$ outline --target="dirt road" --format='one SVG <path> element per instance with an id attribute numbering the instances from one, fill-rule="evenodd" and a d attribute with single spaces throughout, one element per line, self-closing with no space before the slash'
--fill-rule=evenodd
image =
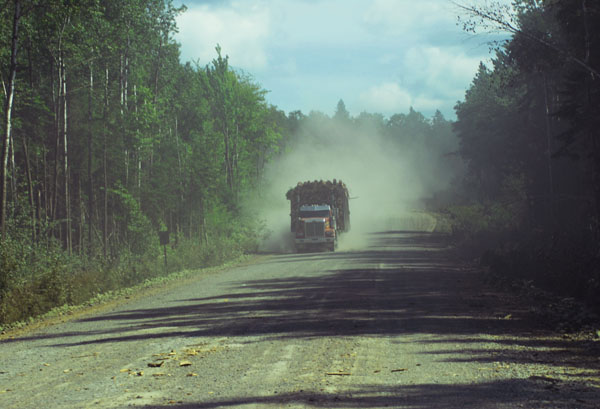
<path id="1" fill-rule="evenodd" d="M 454 260 L 442 234 L 387 231 L 369 235 L 369 245 L 362 250 L 331 253 L 272 255 L 250 265 L 241 266 L 203 277 L 125 303 L 111 310 L 0 342 L 0 408 L 116 408 L 129 406 L 151 408 L 484 408 L 591 408 L 600 406 L 600 393 L 598 349 L 593 341 L 578 341 L 551 334 L 535 323 L 524 300 L 497 292 L 483 284 L 479 272 Z"/>

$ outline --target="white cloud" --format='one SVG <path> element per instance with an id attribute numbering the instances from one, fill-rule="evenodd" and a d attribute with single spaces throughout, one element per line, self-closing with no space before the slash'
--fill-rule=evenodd
<path id="1" fill-rule="evenodd" d="M 390 64 L 395 63 L 400 60 L 399 59 L 399 55 L 398 54 L 390 53 L 386 53 L 378 58 L 377 61 L 379 64 L 386 65 Z"/>
<path id="2" fill-rule="evenodd" d="M 423 47 L 413 47 L 407 51 L 404 60 L 404 70 L 409 73 L 408 77 L 411 82 L 418 83 L 425 85 L 432 91 L 436 91 L 438 95 L 448 95 L 456 92 L 457 84 L 460 84 L 462 91 L 469 84 L 475 73 L 479 64 L 480 58 L 468 56 L 462 51 L 455 48 Z"/>
<path id="3" fill-rule="evenodd" d="M 182 43 L 182 60 L 199 59 L 202 65 L 209 63 L 216 55 L 214 48 L 218 42 L 222 47 L 222 53 L 230 56 L 231 65 L 249 72 L 265 88 L 271 90 L 267 100 L 285 110 L 300 109 L 305 112 L 315 109 L 331 113 L 340 97 L 354 113 L 365 111 L 387 114 L 407 111 L 410 106 L 431 112 L 440 107 L 445 115 L 451 115 L 453 104 L 462 98 L 476 71 L 480 60 L 489 55 L 483 40 L 465 41 L 468 36 L 456 25 L 456 15 L 460 13 L 450 0 L 221 0 L 217 1 L 187 0 L 188 10 L 178 18 L 179 33 L 176 39 Z"/>
<path id="4" fill-rule="evenodd" d="M 363 15 L 363 19 L 366 24 L 379 27 L 380 29 L 393 35 L 409 35 L 416 32 L 423 32 L 432 30 L 436 32 L 445 28 L 456 28 L 457 16 L 464 16 L 465 12 L 451 0 L 372 0 Z M 489 6 L 494 7 L 498 4 L 510 9 L 513 0 L 471 0 L 463 3 L 476 3 L 480 6 Z"/>
<path id="5" fill-rule="evenodd" d="M 454 26 L 456 19 L 449 2 L 441 2 L 438 0 L 421 0 L 417 1 L 409 0 L 376 0 L 369 3 L 370 7 L 365 11 L 363 19 L 365 23 L 373 28 L 393 36 L 408 36 L 412 37 L 433 27 L 440 28 L 440 26 Z"/>
<path id="6" fill-rule="evenodd" d="M 427 112 L 433 112 L 445 108 L 448 101 L 434 96 L 430 96 L 420 95 L 415 98 L 413 104 L 414 109 L 418 111 Z M 456 101 L 450 101 L 451 105 Z"/>
<path id="7" fill-rule="evenodd" d="M 188 10 L 177 18 L 177 23 L 179 30 L 176 38 L 182 45 L 182 55 L 185 60 L 200 60 L 201 65 L 211 61 L 216 55 L 215 47 L 218 43 L 222 47 L 222 55 L 229 55 L 231 65 L 249 70 L 262 69 L 267 66 L 268 58 L 266 47 L 266 40 L 269 34 L 271 20 L 268 8 L 261 3 L 251 5 L 245 2 L 235 2 L 225 9 L 208 5 L 190 5 Z"/>
<path id="8" fill-rule="evenodd" d="M 408 111 L 409 107 L 412 106 L 413 100 L 409 92 L 402 88 L 401 88 L 399 84 L 392 82 L 388 82 L 373 86 L 361 94 L 360 99 L 364 105 L 367 112 L 379 112 L 385 114 Z"/>
<path id="9" fill-rule="evenodd" d="M 279 46 L 292 47 L 319 47 L 328 46 L 343 47 L 354 46 L 364 42 L 366 34 L 361 25 L 361 14 L 364 7 L 363 0 L 296 0 L 292 1 L 270 0 L 269 7 L 273 16 L 274 36 L 271 40 Z"/>

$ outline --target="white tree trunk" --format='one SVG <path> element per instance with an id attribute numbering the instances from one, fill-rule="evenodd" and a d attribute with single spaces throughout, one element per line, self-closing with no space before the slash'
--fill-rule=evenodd
<path id="1" fill-rule="evenodd" d="M 2 141 L 2 147 L 0 171 L 0 223 L 1 239 L 4 240 L 6 229 L 6 210 L 7 176 L 9 152 L 9 145 L 11 138 L 11 124 L 17 66 L 18 36 L 19 23 L 21 15 L 21 5 L 20 0 L 14 0 L 14 11 L 11 49 L 10 66 L 6 97 L 4 121 L 4 129 Z"/>

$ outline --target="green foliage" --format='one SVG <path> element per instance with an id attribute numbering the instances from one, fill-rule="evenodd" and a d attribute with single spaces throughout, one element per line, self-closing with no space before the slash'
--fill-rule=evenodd
<path id="1" fill-rule="evenodd" d="M 150 222 L 146 216 L 141 210 L 138 202 L 133 195 L 128 192 L 120 185 L 117 189 L 111 189 L 111 193 L 116 197 L 113 202 L 115 213 L 115 220 L 121 224 L 125 230 L 123 235 L 125 243 L 128 247 L 128 251 L 135 255 L 142 255 L 150 249 L 155 242 L 153 239 L 155 235 Z"/>
<path id="2" fill-rule="evenodd" d="M 56 246 L 51 243 L 47 247 L 42 245 L 30 246 L 25 246 L 18 240 L 8 239 L 0 244 L 0 323 L 12 322 L 28 318 L 42 313 L 57 305 L 61 305 L 68 301 L 68 293 L 66 276 L 62 276 L 68 259 L 65 254 Z"/>
<path id="3" fill-rule="evenodd" d="M 134 286 L 154 278 L 163 277 L 171 272 L 219 265 L 256 251 L 261 231 L 257 225 L 250 221 L 240 223 L 222 208 L 210 213 L 208 243 L 197 240 L 184 240 L 167 248 L 168 266 L 165 270 L 162 250 L 156 245 L 150 247 L 141 255 L 125 249 L 119 253 L 119 257 L 111 260 L 93 259 L 69 255 L 53 240 L 47 244 L 24 248 L 22 242 L 9 239 L 0 244 L 0 326 L 26 320 L 45 313 L 58 306 L 83 304 L 103 294 Z M 157 235 L 150 232 L 150 240 L 157 242 Z"/>
<path id="4" fill-rule="evenodd" d="M 258 227 L 239 216 L 241 199 L 260 182 L 264 167 L 280 148 L 282 128 L 288 124 L 284 114 L 265 102 L 265 91 L 247 75 L 232 70 L 218 47 L 215 59 L 205 67 L 179 63 L 179 46 L 174 39 L 176 17 L 186 9 L 174 7 L 171 0 L 110 2 L 90 0 L 64 2 L 51 0 L 27 8 L 21 19 L 16 92 L 13 115 L 14 167 L 11 162 L 7 206 L 7 239 L 1 243 L 0 286 L 0 322 L 22 320 L 61 304 L 78 303 L 165 273 L 156 230 L 168 229 L 175 240 L 168 248 L 169 270 L 219 264 L 257 249 Z M 12 2 L 7 2 L 0 14 L 0 67 L 7 67 L 11 44 Z"/>
<path id="5" fill-rule="evenodd" d="M 512 218 L 506 208 L 495 203 L 486 205 L 481 204 L 477 204 L 469 206 L 458 206 L 449 208 L 448 210 L 453 220 L 453 233 L 462 235 L 475 236 L 483 232 L 492 231 L 496 232 L 505 230 L 514 225 Z"/>
<path id="6" fill-rule="evenodd" d="M 340 122 L 341 123 L 348 122 L 350 119 L 350 115 L 346 108 L 345 104 L 341 98 L 338 102 L 334 115 L 335 120 Z"/>
<path id="7" fill-rule="evenodd" d="M 598 80 L 599 54 L 593 52 L 600 44 L 600 9 L 596 3 L 567 0 L 552 2 L 515 1 L 513 5 L 516 11 L 507 21 L 506 9 L 483 7 L 466 8 L 476 18 L 465 25 L 470 29 L 490 25 L 510 30 L 514 36 L 498 48 L 491 67 L 481 66 L 462 102 L 456 105 L 457 118 L 454 128 L 460 140 L 460 153 L 468 164 L 463 187 L 466 193 L 462 205 L 449 209 L 457 234 L 478 245 L 478 250 L 490 249 L 483 258 L 495 273 L 516 279 L 534 281 L 537 286 L 564 294 L 578 296 L 592 302 L 599 294 L 597 259 L 600 248 L 600 179 L 598 170 L 600 127 L 600 84 Z"/>
<path id="8" fill-rule="evenodd" d="M 514 281 L 526 281 L 533 282 L 539 288 L 556 293 L 565 297 L 576 297 L 599 309 L 598 296 L 600 292 L 600 272 L 598 255 L 594 253 L 595 243 L 585 234 L 575 236 L 571 234 L 559 234 L 549 235 L 539 230 L 534 230 L 516 240 L 507 241 L 503 244 L 485 252 L 482 258 L 482 264 L 489 267 L 492 274 L 498 277 L 508 278 Z"/>

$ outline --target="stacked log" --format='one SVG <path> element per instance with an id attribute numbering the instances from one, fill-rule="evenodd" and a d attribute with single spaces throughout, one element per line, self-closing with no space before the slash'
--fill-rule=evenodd
<path id="1" fill-rule="evenodd" d="M 292 231 L 295 231 L 295 222 L 298 218 L 299 208 L 303 205 L 320 205 L 327 204 L 338 210 L 337 221 L 337 229 L 341 231 L 349 230 L 349 222 L 348 191 L 346 185 L 340 180 L 333 179 L 332 181 L 313 181 L 299 182 L 296 187 L 292 188 L 286 193 L 286 197 L 290 202 L 292 225 Z"/>

